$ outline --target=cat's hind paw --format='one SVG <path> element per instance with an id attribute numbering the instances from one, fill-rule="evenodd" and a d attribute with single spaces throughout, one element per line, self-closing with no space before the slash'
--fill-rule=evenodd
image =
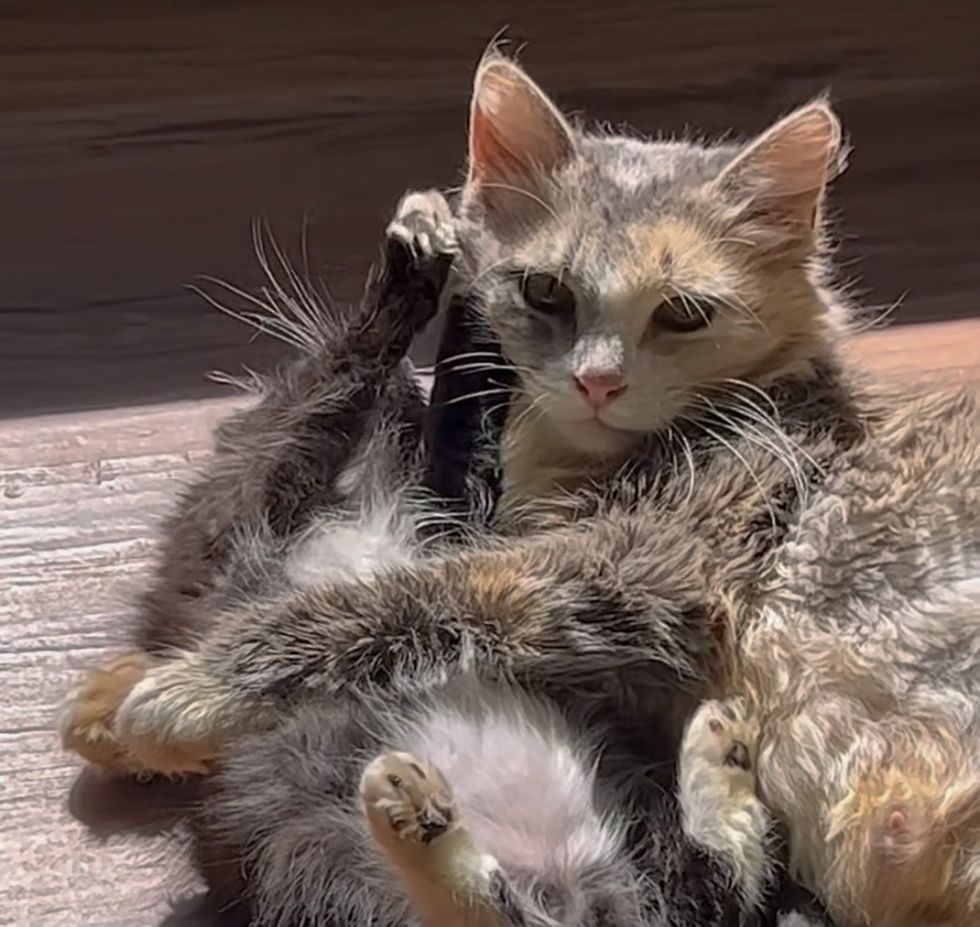
<path id="1" fill-rule="evenodd" d="M 771 818 L 755 792 L 755 768 L 759 730 L 743 699 L 731 699 L 726 701 L 705 701 L 694 712 L 685 731 L 679 759 L 679 793 L 684 831 L 693 841 L 722 858 L 732 873 L 744 904 L 751 909 L 758 905 L 771 879 Z"/>
<path id="2" fill-rule="evenodd" d="M 173 777 L 207 774 L 224 741 L 238 728 L 245 714 L 243 701 L 209 673 L 196 654 L 186 654 L 171 659 L 154 667 L 134 686 L 118 709 L 113 726 L 115 738 L 146 770 Z M 252 711 L 249 716 L 253 722 L 259 717 Z"/>
<path id="3" fill-rule="evenodd" d="M 734 698 L 726 701 L 709 700 L 702 703 L 692 716 L 686 729 L 681 749 L 681 762 L 690 765 L 700 765 L 708 769 L 713 769 L 718 776 L 729 780 L 733 786 L 740 784 L 754 788 L 754 769 L 758 735 L 757 727 L 747 713 L 744 700 Z"/>
<path id="4" fill-rule="evenodd" d="M 119 657 L 103 666 L 89 671 L 82 682 L 71 692 L 62 707 L 59 718 L 59 728 L 63 746 L 92 764 L 115 773 L 128 774 L 142 774 L 147 771 L 125 748 L 116 738 L 113 727 L 117 711 L 132 690 L 144 677 L 150 666 L 150 660 L 146 654 L 137 652 Z"/>
<path id="5" fill-rule="evenodd" d="M 451 790 L 439 771 L 424 761 L 404 752 L 393 752 L 379 756 L 368 765 L 362 776 L 360 787 L 361 800 L 366 814 L 376 835 L 383 841 L 390 835 L 402 840 L 428 844 L 450 831 L 459 820 Z"/>

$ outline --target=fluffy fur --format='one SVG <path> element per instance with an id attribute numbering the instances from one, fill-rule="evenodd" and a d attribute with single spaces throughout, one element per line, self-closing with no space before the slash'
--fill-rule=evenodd
<path id="1" fill-rule="evenodd" d="M 210 885 L 209 905 L 224 921 L 261 924 L 352 923 L 401 924 L 419 915 L 427 924 L 727 924 L 780 910 L 762 891 L 777 884 L 771 873 L 745 873 L 725 834 L 736 831 L 763 847 L 772 828 L 769 818 L 740 813 L 758 801 L 743 789 L 733 802 L 728 783 L 737 774 L 700 735 L 705 727 L 693 724 L 689 757 L 699 776 L 683 791 L 698 813 L 682 823 L 667 774 L 646 780 L 643 767 L 673 748 L 643 730 L 634 750 L 621 735 L 568 717 L 554 701 L 469 670 L 460 675 L 433 660 L 418 676 L 393 678 L 383 691 L 368 685 L 332 700 L 301 696 L 278 706 L 258 706 L 247 725 L 265 732 L 242 738 L 223 759 L 194 824 L 199 864 Z M 180 647 L 201 668 L 193 649 L 222 623 L 211 611 L 223 603 L 275 600 L 328 581 L 364 581 L 390 568 L 409 568 L 481 536 L 499 484 L 495 428 L 504 425 L 496 395 L 513 377 L 500 363 L 492 337 L 475 327 L 471 304 L 457 300 L 450 306 L 433 406 L 420 430 L 418 397 L 399 358 L 409 332 L 432 316 L 448 261 L 429 250 L 449 219 L 444 199 L 432 193 L 405 197 L 389 230 L 386 265 L 360 313 L 346 324 L 323 321 L 304 355 L 268 384 L 260 402 L 224 427 L 210 471 L 189 493 L 175 519 L 159 581 L 147 598 L 140 650 L 96 672 L 73 698 L 62 724 L 66 743 L 99 764 L 124 771 L 208 772 L 221 747 L 212 712 L 237 708 L 220 690 L 185 707 L 207 733 L 193 746 L 114 736 L 141 689 L 168 666 L 166 648 Z M 372 339 L 388 369 L 359 361 L 364 336 Z M 478 670 L 479 654 L 462 647 L 455 656 L 462 666 Z M 345 392 L 336 392 L 338 368 L 347 375 Z"/>
<path id="2" fill-rule="evenodd" d="M 626 726 L 607 742 L 628 745 L 638 729 L 675 744 L 692 706 L 707 695 L 741 696 L 736 720 L 759 737 L 736 751 L 689 741 L 685 755 L 722 758 L 711 770 L 735 777 L 719 794 L 732 798 L 712 816 L 688 801 L 684 826 L 699 830 L 699 853 L 721 839 L 744 900 L 765 882 L 765 853 L 742 837 L 746 822 L 764 816 L 744 778 L 758 757 L 757 793 L 789 834 L 792 870 L 821 896 L 842 925 L 972 924 L 980 911 L 980 721 L 977 710 L 980 661 L 978 442 L 975 400 L 960 393 L 917 394 L 878 387 L 845 364 L 836 347 L 845 314 L 829 289 L 821 222 L 824 189 L 841 163 L 839 125 L 820 101 L 790 115 L 748 146 L 701 146 L 592 135 L 571 126 L 515 64 L 491 56 L 478 71 L 471 122 L 470 173 L 458 216 L 461 290 L 477 305 L 519 379 L 508 422 L 498 537 L 385 568 L 367 580 L 318 585 L 273 599 L 243 601 L 216 615 L 203 642 L 170 656 L 135 685 L 105 728 L 139 762 L 200 759 L 299 698 L 345 699 L 351 692 L 396 694 L 419 681 L 468 671 L 518 684 L 585 723 L 616 718 Z M 684 848 L 660 861 L 660 882 L 678 889 L 651 919 L 700 924 L 718 915 L 669 907 L 689 897 Z M 599 408 L 585 402 L 578 387 L 596 376 L 613 377 L 626 388 Z"/>

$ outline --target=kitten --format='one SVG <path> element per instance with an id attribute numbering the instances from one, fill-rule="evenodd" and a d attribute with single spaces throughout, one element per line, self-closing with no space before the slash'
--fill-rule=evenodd
<path id="1" fill-rule="evenodd" d="M 740 857 L 717 835 L 736 831 L 768 852 L 772 824 L 752 790 L 747 746 L 737 739 L 744 724 L 711 705 L 691 722 L 684 752 L 681 794 L 691 813 L 686 823 L 664 785 L 634 774 L 641 756 L 604 757 L 596 729 L 564 716 L 555 703 L 466 673 L 450 680 L 407 681 L 383 698 L 360 697 L 325 705 L 318 696 L 281 709 L 265 733 L 243 741 L 223 760 L 194 823 L 198 862 L 211 888 L 208 905 L 217 913 L 244 923 L 352 922 L 400 925 L 417 912 L 428 925 L 517 923 L 720 924 L 758 920 L 763 888 L 778 881 L 761 855 L 752 873 L 739 872 Z M 496 475 L 480 442 L 493 439 L 495 410 L 481 401 L 511 383 L 492 339 L 472 320 L 472 307 L 458 300 L 451 306 L 434 393 L 446 400 L 425 416 L 429 443 L 419 442 L 419 398 L 401 358 L 411 334 L 433 316 L 453 247 L 447 204 L 438 193 L 406 195 L 388 229 L 387 264 L 349 330 L 340 322 L 319 326 L 319 345 L 269 383 L 263 400 L 224 427 L 210 474 L 192 490 L 174 520 L 160 579 L 148 598 L 138 657 L 96 679 L 128 680 L 155 656 L 209 634 L 213 603 L 283 595 L 316 575 L 328 578 L 433 555 L 430 547 L 483 526 Z M 95 761 L 129 771 L 146 769 L 144 754 L 105 752 L 111 733 L 102 714 L 85 726 L 80 700 L 64 731 L 68 743 Z M 454 518 L 436 518 L 436 498 L 453 502 Z M 386 861 L 402 876 L 402 888 L 385 877 Z M 205 771 L 203 756 L 184 768 Z M 338 368 L 349 378 L 336 394 Z M 377 352 L 378 366 L 359 360 Z M 467 357 L 460 373 L 453 354 Z M 412 492 L 420 482 L 430 495 Z"/>
<path id="2" fill-rule="evenodd" d="M 789 832 L 790 864 L 842 925 L 974 924 L 980 911 L 980 555 L 977 417 L 973 396 L 880 388 L 849 366 L 837 348 L 847 315 L 831 289 L 822 231 L 823 192 L 842 162 L 840 127 L 828 105 L 818 102 L 797 110 L 747 145 L 703 146 L 590 134 L 573 126 L 515 64 L 491 55 L 478 70 L 471 116 L 469 174 L 458 217 L 460 275 L 519 377 L 508 425 L 499 526 L 517 536 L 383 569 L 366 582 L 330 582 L 272 601 L 248 601 L 224 611 L 201 646 L 157 665 L 125 695 L 111 733 L 152 765 L 182 769 L 301 693 L 397 692 L 410 679 L 476 669 L 483 678 L 508 678 L 580 719 L 654 726 L 674 741 L 693 701 L 721 693 L 745 700 L 698 710 L 708 732 L 731 738 L 725 707 L 741 725 L 758 795 Z M 757 842 L 724 825 L 713 828 L 749 893 L 765 883 Z M 684 826 L 728 820 L 719 810 L 705 816 L 688 800 Z M 728 741 L 705 755 L 740 761 Z"/>

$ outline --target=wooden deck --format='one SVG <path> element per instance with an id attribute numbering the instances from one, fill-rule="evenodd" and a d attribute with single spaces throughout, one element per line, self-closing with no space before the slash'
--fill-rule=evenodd
<path id="1" fill-rule="evenodd" d="M 211 427 L 231 407 L 228 399 L 8 421 L 0 424 L 0 652 L 4 694 L 0 714 L 0 924 L 22 927 L 144 927 L 160 923 L 171 912 L 168 900 L 192 896 L 196 887 L 174 839 L 174 806 L 189 798 L 188 790 L 160 784 L 110 783 L 80 771 L 75 759 L 61 753 L 52 724 L 57 705 L 78 671 L 112 651 L 154 554 L 154 527 L 180 484 L 207 452 Z M 863 335 L 853 349 L 886 376 L 969 383 L 980 382 L 980 320 L 901 327 Z M 166 923 L 189 924 L 193 921 L 175 914 Z"/>

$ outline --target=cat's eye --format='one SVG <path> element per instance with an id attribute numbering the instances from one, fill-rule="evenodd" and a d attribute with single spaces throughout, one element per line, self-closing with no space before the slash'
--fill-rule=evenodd
<path id="1" fill-rule="evenodd" d="M 686 295 L 682 297 L 678 295 L 665 300 L 654 312 L 653 318 L 660 327 L 668 331 L 680 333 L 692 332 L 710 325 L 715 312 L 715 303 L 704 297 Z"/>
<path id="2" fill-rule="evenodd" d="M 521 286 L 523 298 L 529 307 L 544 314 L 555 315 L 569 315 L 574 313 L 576 304 L 575 296 L 569 287 L 552 275 L 543 273 L 533 273 L 523 276 Z"/>

